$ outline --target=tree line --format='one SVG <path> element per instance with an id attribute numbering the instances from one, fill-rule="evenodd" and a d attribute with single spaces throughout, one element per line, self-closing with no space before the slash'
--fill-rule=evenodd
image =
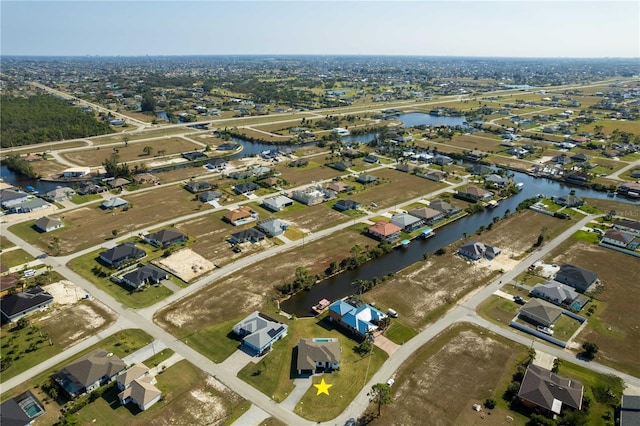
<path id="1" fill-rule="evenodd" d="M 2 124 L 0 130 L 2 148 L 34 144 L 49 141 L 78 138 L 112 133 L 113 131 L 109 125 L 96 119 L 92 113 L 86 113 L 63 100 L 47 95 L 37 95 L 29 97 L 0 96 L 0 102 L 3 106 L 0 110 L 0 120 Z"/>

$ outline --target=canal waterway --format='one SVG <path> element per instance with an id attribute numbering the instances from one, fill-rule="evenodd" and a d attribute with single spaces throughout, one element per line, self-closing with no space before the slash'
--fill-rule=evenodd
<path id="1" fill-rule="evenodd" d="M 358 269 L 346 271 L 323 281 L 314 286 L 309 290 L 300 292 L 279 304 L 282 310 L 300 317 L 312 315 L 311 307 L 317 304 L 320 300 L 325 298 L 331 301 L 353 294 L 357 291 L 352 284 L 356 279 L 371 280 L 375 277 L 380 278 L 389 273 L 399 271 L 417 262 L 422 261 L 424 252 L 431 254 L 441 247 L 445 247 L 464 237 L 465 233 L 472 236 L 480 226 L 487 226 L 492 223 L 495 216 L 502 217 L 506 211 L 515 212 L 518 204 L 527 198 L 534 197 L 539 194 L 550 196 L 567 195 L 571 190 L 575 190 L 576 196 L 602 199 L 609 198 L 606 193 L 583 188 L 566 185 L 562 183 L 542 178 L 535 178 L 521 172 L 514 172 L 513 180 L 524 184 L 523 190 L 511 197 L 502 201 L 496 208 L 472 215 L 466 216 L 454 222 L 437 229 L 434 236 L 427 239 L 415 239 L 407 247 L 400 247 L 381 257 L 367 262 Z M 616 197 L 615 200 L 630 203 L 635 202 L 622 197 Z"/>

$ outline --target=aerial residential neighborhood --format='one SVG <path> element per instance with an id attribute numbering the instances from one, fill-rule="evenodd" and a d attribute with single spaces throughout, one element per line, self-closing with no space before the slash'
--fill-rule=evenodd
<path id="1" fill-rule="evenodd" d="M 95 3 L 3 2 L 0 84 L 0 424 L 15 425 L 394 425 L 640 425 L 640 310 L 640 79 L 637 4 L 622 1 L 608 4 L 491 2 L 221 2 L 179 5 L 162 1 L 143 11 L 139 2 L 122 2 L 108 14 Z"/>

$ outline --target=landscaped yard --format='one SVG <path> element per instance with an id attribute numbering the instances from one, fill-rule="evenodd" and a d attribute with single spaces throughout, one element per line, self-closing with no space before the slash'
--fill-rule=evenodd
<path id="1" fill-rule="evenodd" d="M 485 318 L 495 323 L 502 325 L 508 325 L 518 312 L 521 306 L 517 304 L 512 300 L 506 299 L 502 297 L 494 295 L 492 295 L 485 300 L 478 306 L 477 311 Z"/>
<path id="2" fill-rule="evenodd" d="M 526 418 L 520 414 L 509 410 L 506 403 L 500 398 L 509 383 L 516 366 L 527 356 L 526 348 L 483 329 L 466 324 L 459 324 L 448 329 L 424 346 L 399 368 L 395 376 L 395 382 L 392 387 L 392 404 L 382 407 L 382 416 L 373 421 L 372 425 L 401 424 L 423 424 L 444 425 L 461 425 L 502 424 L 507 414 L 515 419 L 512 424 L 525 424 Z M 482 404 L 488 398 L 492 398 L 498 403 L 489 416 L 487 411 L 475 412 L 472 408 L 473 404 Z M 370 405 L 369 411 L 377 415 L 377 407 Z"/>
<path id="3" fill-rule="evenodd" d="M 249 409 L 251 404 L 209 376 L 187 361 L 183 360 L 161 372 L 156 377 L 157 382 L 155 386 L 163 393 L 162 400 L 145 411 L 141 411 L 131 403 L 126 406 L 120 405 L 117 395 L 119 391 L 114 387 L 104 393 L 102 397 L 82 408 L 75 416 L 82 424 L 91 424 L 96 419 L 100 419 L 101 424 L 124 425 L 145 425 L 206 424 L 229 425 Z"/>

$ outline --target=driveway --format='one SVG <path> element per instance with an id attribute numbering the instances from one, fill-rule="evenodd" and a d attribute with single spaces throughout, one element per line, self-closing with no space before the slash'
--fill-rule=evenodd
<path id="1" fill-rule="evenodd" d="M 237 426 L 257 426 L 263 423 L 263 421 L 272 416 L 255 405 L 252 404 L 249 410 L 237 419 L 233 424 Z"/>
<path id="2" fill-rule="evenodd" d="M 374 344 L 381 349 L 390 355 L 392 355 L 400 346 L 382 335 L 376 335 L 375 337 Z"/>
<path id="3" fill-rule="evenodd" d="M 128 366 L 131 365 L 142 362 L 159 352 L 166 348 L 166 346 L 162 341 L 154 340 L 153 342 L 147 345 L 133 353 L 122 359 Z"/>
<path id="4" fill-rule="evenodd" d="M 293 411 L 299 400 L 303 397 L 307 390 L 311 387 L 312 383 L 311 376 L 307 377 L 294 379 L 294 389 L 280 405 L 288 410 Z"/>
<path id="5" fill-rule="evenodd" d="M 250 362 L 256 363 L 260 361 L 263 357 L 256 357 L 252 356 L 241 350 L 236 350 L 233 354 L 220 364 L 224 369 L 236 374 Z"/>

